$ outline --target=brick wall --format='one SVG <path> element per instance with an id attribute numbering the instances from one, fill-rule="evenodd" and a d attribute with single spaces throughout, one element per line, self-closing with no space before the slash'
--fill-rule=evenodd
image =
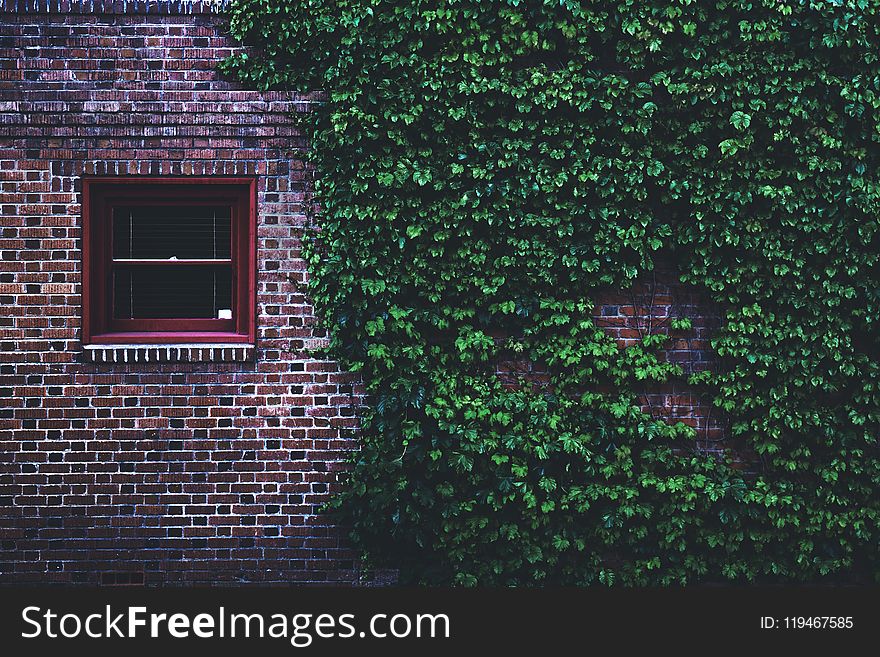
<path id="1" fill-rule="evenodd" d="M 216 64 L 235 47 L 221 34 L 217 2 L 103 2 L 99 0 L 1 0 L 0 11 L 0 401 L 0 582 L 133 584 L 246 583 L 353 583 L 358 579 L 352 556 L 330 518 L 320 513 L 355 443 L 352 434 L 363 398 L 355 379 L 332 363 L 310 357 L 307 349 L 322 340 L 313 330 L 313 312 L 301 291 L 306 275 L 298 238 L 307 219 L 307 172 L 302 163 L 302 143 L 289 114 L 310 109 L 311 97 L 247 91 L 217 75 Z M 81 183 L 83 175 L 256 176 L 258 180 L 258 337 L 256 350 L 86 350 L 81 343 Z M 692 369 L 707 366 L 706 339 L 719 318 L 693 292 L 668 282 L 676 277 L 668 272 L 625 293 L 610 292 L 596 307 L 596 319 L 624 344 L 648 331 L 667 330 L 669 316 L 692 316 L 696 329 L 677 339 L 667 355 Z M 645 389 L 644 406 L 656 414 L 693 424 L 702 447 L 714 450 L 722 430 L 718 417 L 687 388 Z"/>
<path id="2" fill-rule="evenodd" d="M 727 435 L 726 417 L 706 399 L 702 398 L 685 380 L 689 374 L 720 366 L 709 344 L 712 333 L 721 325 L 721 309 L 711 303 L 697 290 L 678 282 L 679 274 L 674 262 L 657 263 L 656 269 L 625 291 L 608 291 L 598 298 L 594 311 L 594 321 L 615 336 L 622 347 L 634 344 L 650 334 L 662 334 L 670 337 L 661 359 L 678 364 L 682 370 L 682 376 L 665 384 L 647 383 L 638 391 L 643 410 L 655 418 L 673 422 L 681 422 L 695 429 L 697 446 L 701 451 L 719 453 L 731 447 Z M 692 329 L 674 331 L 670 322 L 678 317 L 691 320 Z"/>
<path id="3" fill-rule="evenodd" d="M 627 290 L 611 289 L 599 292 L 593 310 L 593 322 L 615 337 L 621 348 L 633 345 L 652 334 L 662 334 L 670 337 L 666 347 L 660 354 L 660 360 L 679 364 L 683 376 L 673 378 L 668 383 L 645 382 L 641 389 L 634 390 L 643 411 L 658 419 L 673 423 L 681 422 L 695 429 L 697 448 L 703 452 L 719 454 L 735 447 L 730 442 L 726 417 L 686 381 L 689 374 L 720 366 L 709 344 L 712 334 L 722 324 L 721 310 L 695 289 L 679 282 L 680 275 L 674 262 L 658 262 L 653 271 L 636 282 Z M 525 360 L 516 362 L 504 361 L 497 364 L 497 372 L 507 386 L 517 387 L 523 377 L 540 386 L 550 381 L 545 365 Z M 692 328 L 685 330 L 674 330 L 671 325 L 672 319 L 690 319 Z M 742 448 L 736 445 L 735 456 L 743 466 L 748 466 Z"/>
<path id="4" fill-rule="evenodd" d="M 7 2 L 0 16 L 0 231 L 0 332 L 0 582 L 146 583 L 235 582 L 350 582 L 355 577 L 351 555 L 340 543 L 340 533 L 320 511 L 353 443 L 350 436 L 360 398 L 352 377 L 330 362 L 311 358 L 305 350 L 314 342 L 312 311 L 300 290 L 306 276 L 298 239 L 306 217 L 302 144 L 288 113 L 309 110 L 309 97 L 248 91 L 220 78 L 215 65 L 234 48 L 218 29 L 222 20 L 201 3 L 79 3 L 51 1 L 39 12 L 27 11 L 24 3 Z M 257 350 L 242 362 L 242 354 L 200 354 L 196 362 L 124 361 L 94 364 L 80 343 L 81 178 L 86 175 L 258 176 Z"/>

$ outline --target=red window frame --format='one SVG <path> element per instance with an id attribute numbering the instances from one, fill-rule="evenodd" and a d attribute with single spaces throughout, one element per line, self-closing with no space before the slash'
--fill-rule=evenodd
<path id="1" fill-rule="evenodd" d="M 83 179 L 82 217 L 83 221 L 83 344 L 255 343 L 256 220 L 256 180 L 252 178 L 213 177 L 209 178 L 119 177 L 92 177 Z M 232 213 L 233 319 L 113 319 L 112 311 L 110 276 L 112 267 L 112 212 L 114 207 L 122 205 L 216 205 L 230 203 Z"/>

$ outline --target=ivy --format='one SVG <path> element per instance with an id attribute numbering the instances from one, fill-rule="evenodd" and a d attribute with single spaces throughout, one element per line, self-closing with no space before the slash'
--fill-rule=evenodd
<path id="1" fill-rule="evenodd" d="M 225 61 L 222 68 L 258 89 L 321 90 L 319 109 L 300 118 L 311 145 L 320 214 L 305 243 L 311 297 L 332 338 L 328 353 L 361 374 L 371 398 L 349 482 L 334 503 L 368 563 L 399 568 L 402 582 L 468 585 L 660 585 L 714 581 L 870 581 L 878 579 L 880 355 L 880 9 L 861 0 L 630 0 L 603 2 L 565 0 L 240 0 L 231 10 L 230 33 L 250 47 Z M 745 468 L 695 449 L 692 429 L 653 418 L 638 403 L 645 386 L 683 379 L 681 370 L 663 359 L 664 337 L 655 333 L 623 349 L 593 321 L 593 300 L 607 288 L 625 289 L 668 257 L 678 263 L 682 279 L 724 308 L 724 322 L 711 341 L 720 367 L 689 379 L 729 417 L 733 442 L 754 459 Z M 530 364 L 531 372 L 517 379 L 498 375 L 502 363 Z M 687 318 L 678 318 L 671 329 L 692 331 Z"/>

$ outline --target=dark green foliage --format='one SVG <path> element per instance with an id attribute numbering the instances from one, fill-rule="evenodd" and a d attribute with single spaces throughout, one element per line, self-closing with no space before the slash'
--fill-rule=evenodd
<path id="1" fill-rule="evenodd" d="M 374 402 L 361 435 L 362 449 L 338 508 L 352 529 L 353 541 L 373 563 L 401 566 L 403 581 L 467 584 L 654 584 L 730 580 L 870 581 L 878 576 L 878 345 L 880 222 L 880 9 L 865 0 L 811 1 L 338 0 L 241 1 L 232 11 L 231 32 L 253 48 L 223 66 L 259 88 L 324 89 L 327 102 L 303 120 L 312 141 L 320 226 L 307 241 L 311 295 L 332 336 L 331 354 L 361 373 Z M 625 350 L 591 321 L 592 301 L 598 289 L 625 287 L 653 267 L 658 255 L 676 258 L 684 277 L 726 308 L 725 324 L 712 343 L 724 367 L 692 377 L 731 418 L 733 434 L 759 461 L 746 477 L 719 460 L 691 451 L 692 431 L 652 419 L 639 409 L 638 391 L 682 373 L 657 358 L 664 339 L 656 334 Z M 495 372 L 499 361 L 526 360 L 546 365 L 550 382 L 504 387 Z"/>

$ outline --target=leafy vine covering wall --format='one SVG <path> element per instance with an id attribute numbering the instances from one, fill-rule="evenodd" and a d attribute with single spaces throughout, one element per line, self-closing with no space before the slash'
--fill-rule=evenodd
<path id="1" fill-rule="evenodd" d="M 565 0 L 240 0 L 231 11 L 231 33 L 253 48 L 226 61 L 225 68 L 257 88 L 324 89 L 327 103 L 304 119 L 313 147 L 320 229 L 310 235 L 311 294 L 332 335 L 331 353 L 362 374 L 374 402 L 361 436 L 362 447 L 338 507 L 357 545 L 372 563 L 399 566 L 403 581 L 470 585 L 637 584 L 748 580 L 869 581 L 878 578 L 878 485 L 880 201 L 880 8 L 865 0 L 624 0 L 612 2 Z M 684 282 L 705 291 L 726 313 L 711 346 L 725 366 L 689 376 L 729 418 L 732 437 L 757 459 L 746 471 L 693 447 L 692 429 L 651 417 L 636 399 L 644 384 L 683 377 L 680 367 L 659 358 L 668 336 L 655 332 L 623 349 L 592 317 L 598 290 L 627 287 L 653 269 L 659 257 L 675 259 Z M 495 373 L 498 361 L 519 359 L 543 364 L 547 381 L 510 386 Z M 672 328 L 687 336 L 688 321 L 678 318 Z"/>

